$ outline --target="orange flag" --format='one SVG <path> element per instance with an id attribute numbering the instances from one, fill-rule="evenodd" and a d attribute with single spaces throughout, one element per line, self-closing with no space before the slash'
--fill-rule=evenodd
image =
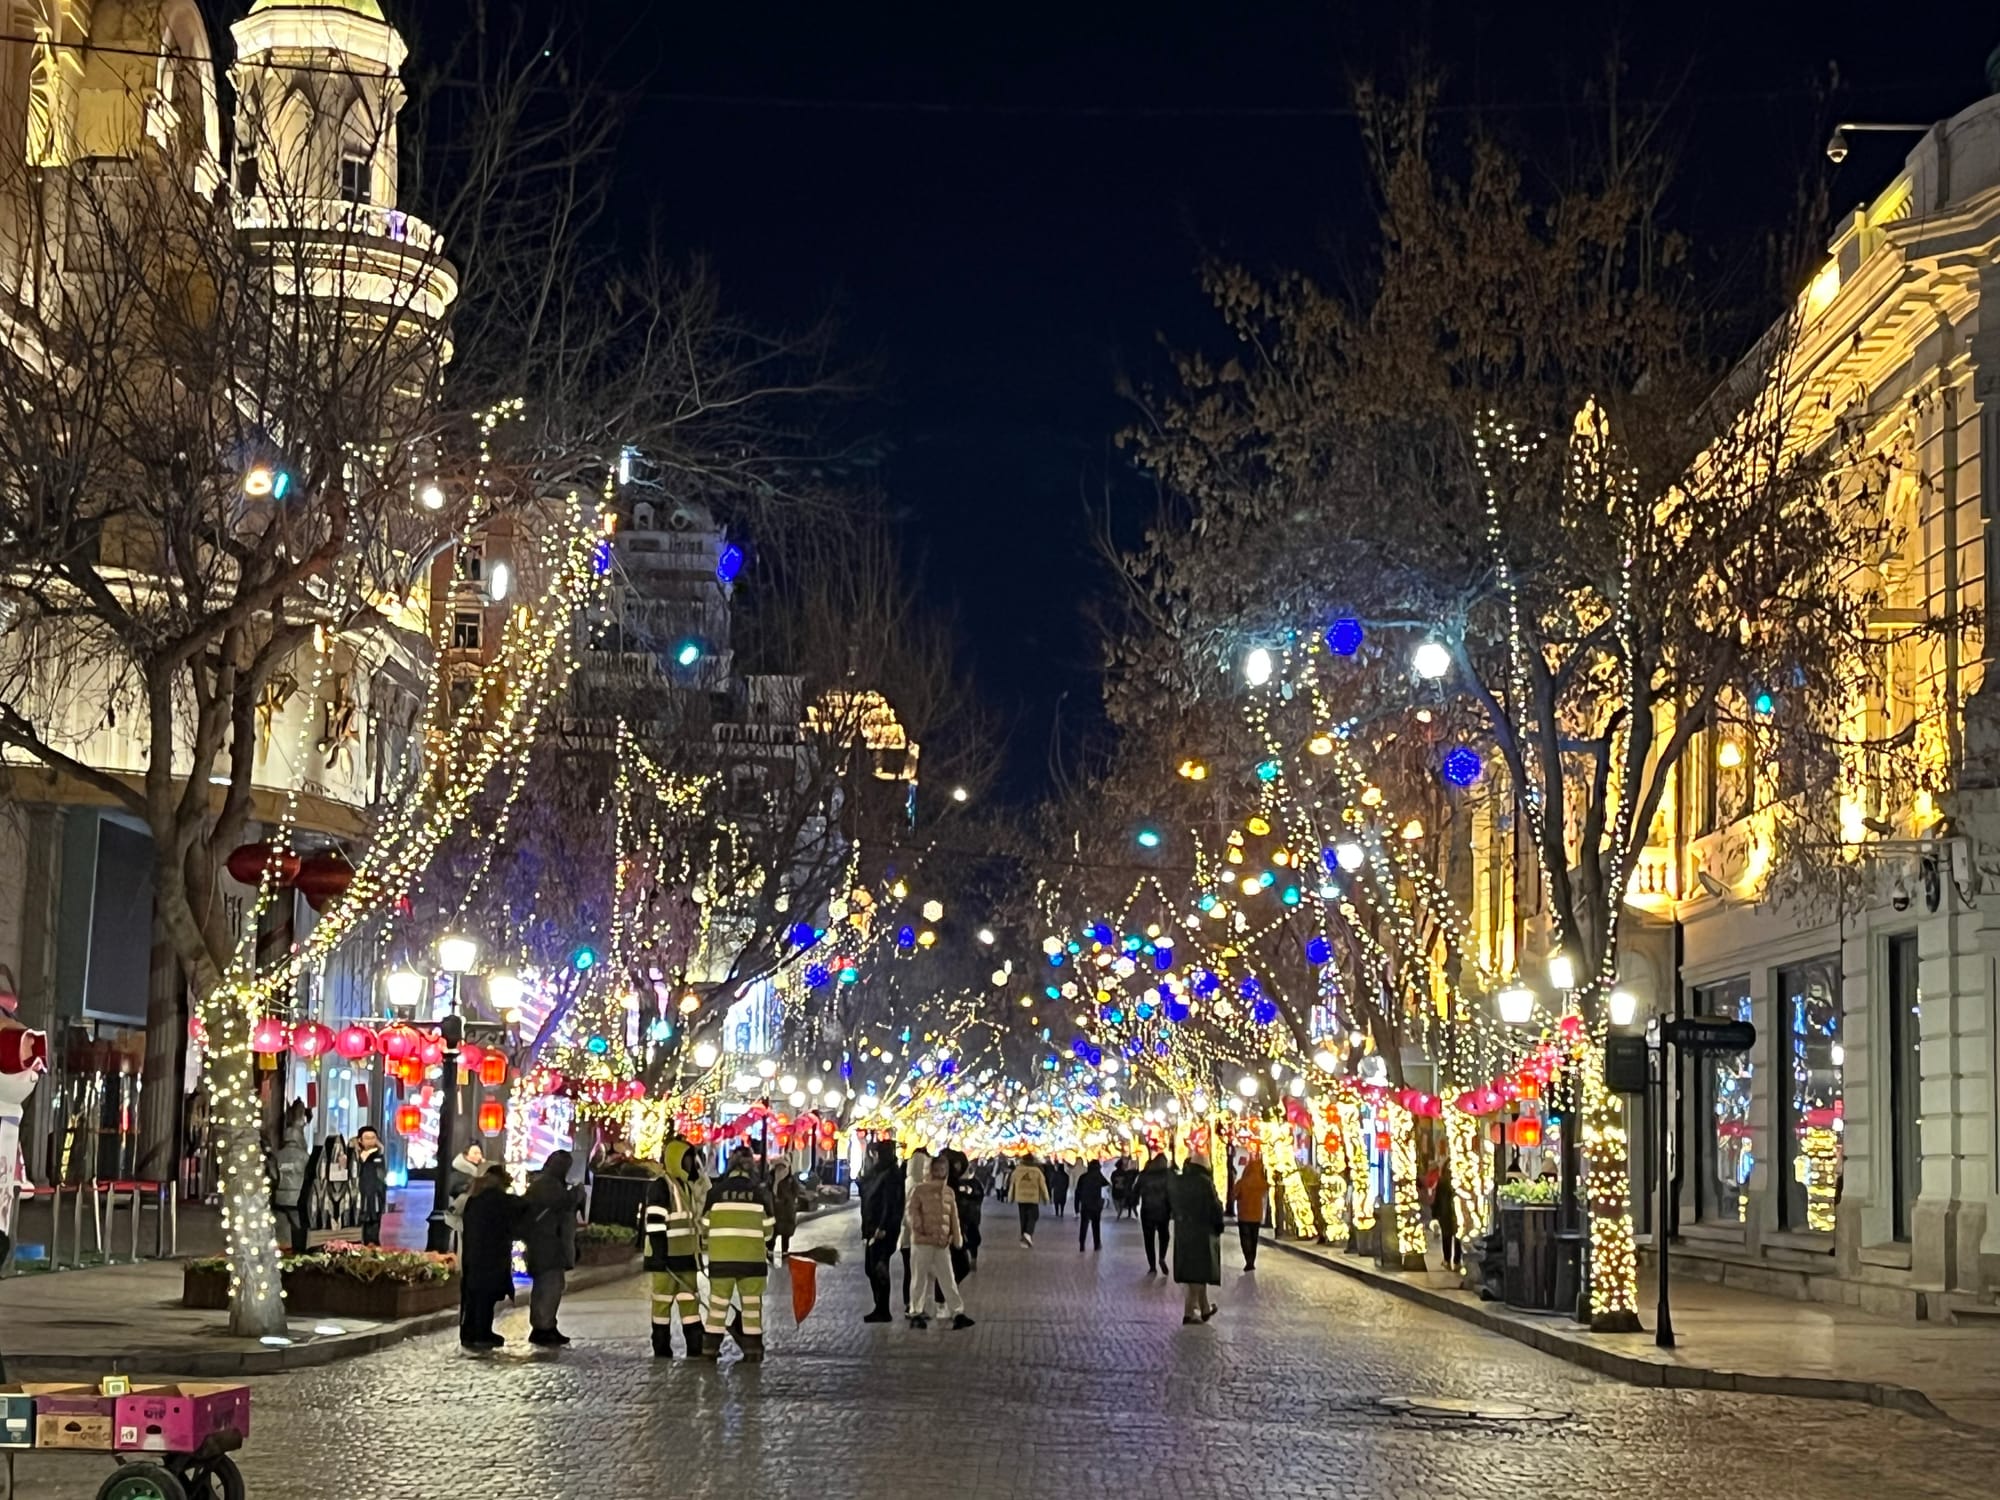
<path id="1" fill-rule="evenodd" d="M 796 1323 L 802 1324 L 816 1305 L 816 1282 L 817 1262 L 807 1256 L 788 1256 L 786 1258 L 790 1273 L 793 1311 Z"/>

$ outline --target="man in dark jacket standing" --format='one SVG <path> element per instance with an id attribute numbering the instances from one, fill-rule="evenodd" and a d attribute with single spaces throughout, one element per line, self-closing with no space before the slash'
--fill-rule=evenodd
<path id="1" fill-rule="evenodd" d="M 950 1180 L 958 1208 L 963 1244 L 953 1250 L 954 1278 L 961 1283 L 975 1271 L 980 1244 L 984 1189 L 963 1152 L 952 1150 L 946 1153 L 949 1164 Z"/>
<path id="2" fill-rule="evenodd" d="M 1167 1259 L 1173 1214 L 1170 1197 L 1173 1174 L 1168 1158 L 1162 1153 L 1155 1153 L 1137 1179 L 1135 1193 L 1148 1262 L 1148 1274 L 1163 1273 L 1170 1269 Z"/>
<path id="3" fill-rule="evenodd" d="M 860 1207 L 864 1245 L 864 1265 L 874 1299 L 874 1309 L 864 1317 L 864 1322 L 887 1323 L 893 1320 L 889 1305 L 890 1289 L 889 1263 L 895 1255 L 901 1234 L 905 1211 L 905 1188 L 903 1171 L 894 1140 L 880 1140 L 872 1148 L 872 1163 L 863 1173 L 860 1185 Z"/>
<path id="4" fill-rule="evenodd" d="M 1079 1230 L 1079 1253 L 1084 1252 L 1086 1237 L 1094 1240 L 1096 1250 L 1102 1250 L 1101 1218 L 1109 1185 L 1100 1164 L 1094 1159 L 1079 1177 L 1074 1188 Z"/>
<path id="5" fill-rule="evenodd" d="M 529 1343 L 557 1348 L 572 1341 L 558 1329 L 558 1313 L 568 1270 L 575 1265 L 577 1217 L 583 1206 L 583 1189 L 568 1182 L 573 1157 L 566 1151 L 553 1152 L 523 1195 L 525 1265 L 531 1278 Z"/>

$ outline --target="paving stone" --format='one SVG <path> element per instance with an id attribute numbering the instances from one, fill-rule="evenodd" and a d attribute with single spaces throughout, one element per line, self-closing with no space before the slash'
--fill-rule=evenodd
<path id="1" fill-rule="evenodd" d="M 1094 1496 L 1484 1500 L 1511 1493 L 1777 1500 L 1991 1496 L 2000 1443 L 1933 1420 L 1846 1403 L 1624 1385 L 1292 1258 L 1267 1254 L 1254 1275 L 1241 1273 L 1232 1248 L 1214 1323 L 1184 1328 L 1177 1287 L 1146 1274 L 1136 1226 L 1108 1224 L 1103 1254 L 1078 1255 L 1061 1225 L 1047 1224 L 1032 1251 L 996 1236 L 965 1290 L 975 1330 L 863 1325 L 866 1293 L 852 1216 L 811 1225 L 800 1241 L 840 1243 L 845 1263 L 820 1272 L 820 1309 L 795 1328 L 781 1281 L 773 1291 L 765 1364 L 658 1362 L 649 1355 L 643 1287 L 634 1279 L 578 1295 L 562 1317 L 576 1344 L 556 1354 L 526 1348 L 523 1311 L 506 1314 L 499 1327 L 517 1341 L 495 1356 L 466 1356 L 449 1335 L 425 1337 L 356 1361 L 254 1380 L 254 1432 L 242 1460 L 252 1500 L 538 1500 L 555 1495 L 593 1500 L 804 1500 Z M 87 1500 L 106 1470 L 102 1460 L 26 1455 L 18 1493 L 34 1500 Z M 1384 1406 L 1387 1397 L 1561 1411 L 1564 1420 L 1507 1420 Z"/>

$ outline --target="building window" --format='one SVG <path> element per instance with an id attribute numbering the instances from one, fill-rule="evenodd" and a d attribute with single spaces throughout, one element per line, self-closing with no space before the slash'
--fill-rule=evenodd
<path id="1" fill-rule="evenodd" d="M 348 154 L 342 156 L 339 165 L 340 196 L 350 203 L 366 205 L 372 201 L 372 170 L 369 158 Z"/>
<path id="2" fill-rule="evenodd" d="M 1695 1215 L 1701 1222 L 1739 1224 L 1746 1218 L 1748 1181 L 1754 1165 L 1750 1128 L 1753 1069 L 1749 1053 L 1700 1056 L 1696 1057 L 1700 1177 L 1697 1185 Z M 1752 1008 L 1747 976 L 1697 988 L 1693 994 L 1699 1015 L 1750 1021 Z"/>
<path id="3" fill-rule="evenodd" d="M 454 649 L 476 651 L 481 648 L 481 614 L 475 610 L 464 610 L 455 612 L 452 643 Z"/>
<path id="4" fill-rule="evenodd" d="M 1842 1080 L 1844 1057 L 1840 1028 L 1840 977 L 1837 957 L 1828 957 L 1778 970 L 1777 989 L 1787 1067 L 1778 1091 L 1783 1105 L 1779 1147 L 1781 1154 L 1780 1228 L 1831 1233 L 1841 1188 L 1843 1111 Z"/>
<path id="5" fill-rule="evenodd" d="M 1921 1001 L 1916 934 L 1912 933 L 1890 937 L 1887 949 L 1887 1051 L 1889 1066 L 1889 1099 L 1891 1126 L 1892 1232 L 1896 1241 L 1910 1240 L 1912 1211 L 1920 1190 L 1921 1071 L 1919 1054 Z"/>
<path id="6" fill-rule="evenodd" d="M 257 196 L 260 185 L 260 169 L 256 155 L 247 153 L 237 161 L 237 196 L 242 199 L 249 199 Z"/>
<path id="7" fill-rule="evenodd" d="M 477 544 L 468 544 L 459 549 L 457 555 L 457 575 L 462 579 L 475 582 L 481 581 L 484 575 L 483 562 L 483 547 Z"/>

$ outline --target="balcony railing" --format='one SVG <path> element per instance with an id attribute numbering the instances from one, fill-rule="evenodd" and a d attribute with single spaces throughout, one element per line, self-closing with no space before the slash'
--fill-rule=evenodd
<path id="1" fill-rule="evenodd" d="M 289 233 L 342 234 L 392 242 L 407 247 L 414 256 L 442 260 L 444 252 L 442 237 L 426 223 L 399 209 L 341 199 L 277 199 L 255 195 L 238 201 L 234 214 L 239 228 L 249 230 L 272 230 Z"/>

